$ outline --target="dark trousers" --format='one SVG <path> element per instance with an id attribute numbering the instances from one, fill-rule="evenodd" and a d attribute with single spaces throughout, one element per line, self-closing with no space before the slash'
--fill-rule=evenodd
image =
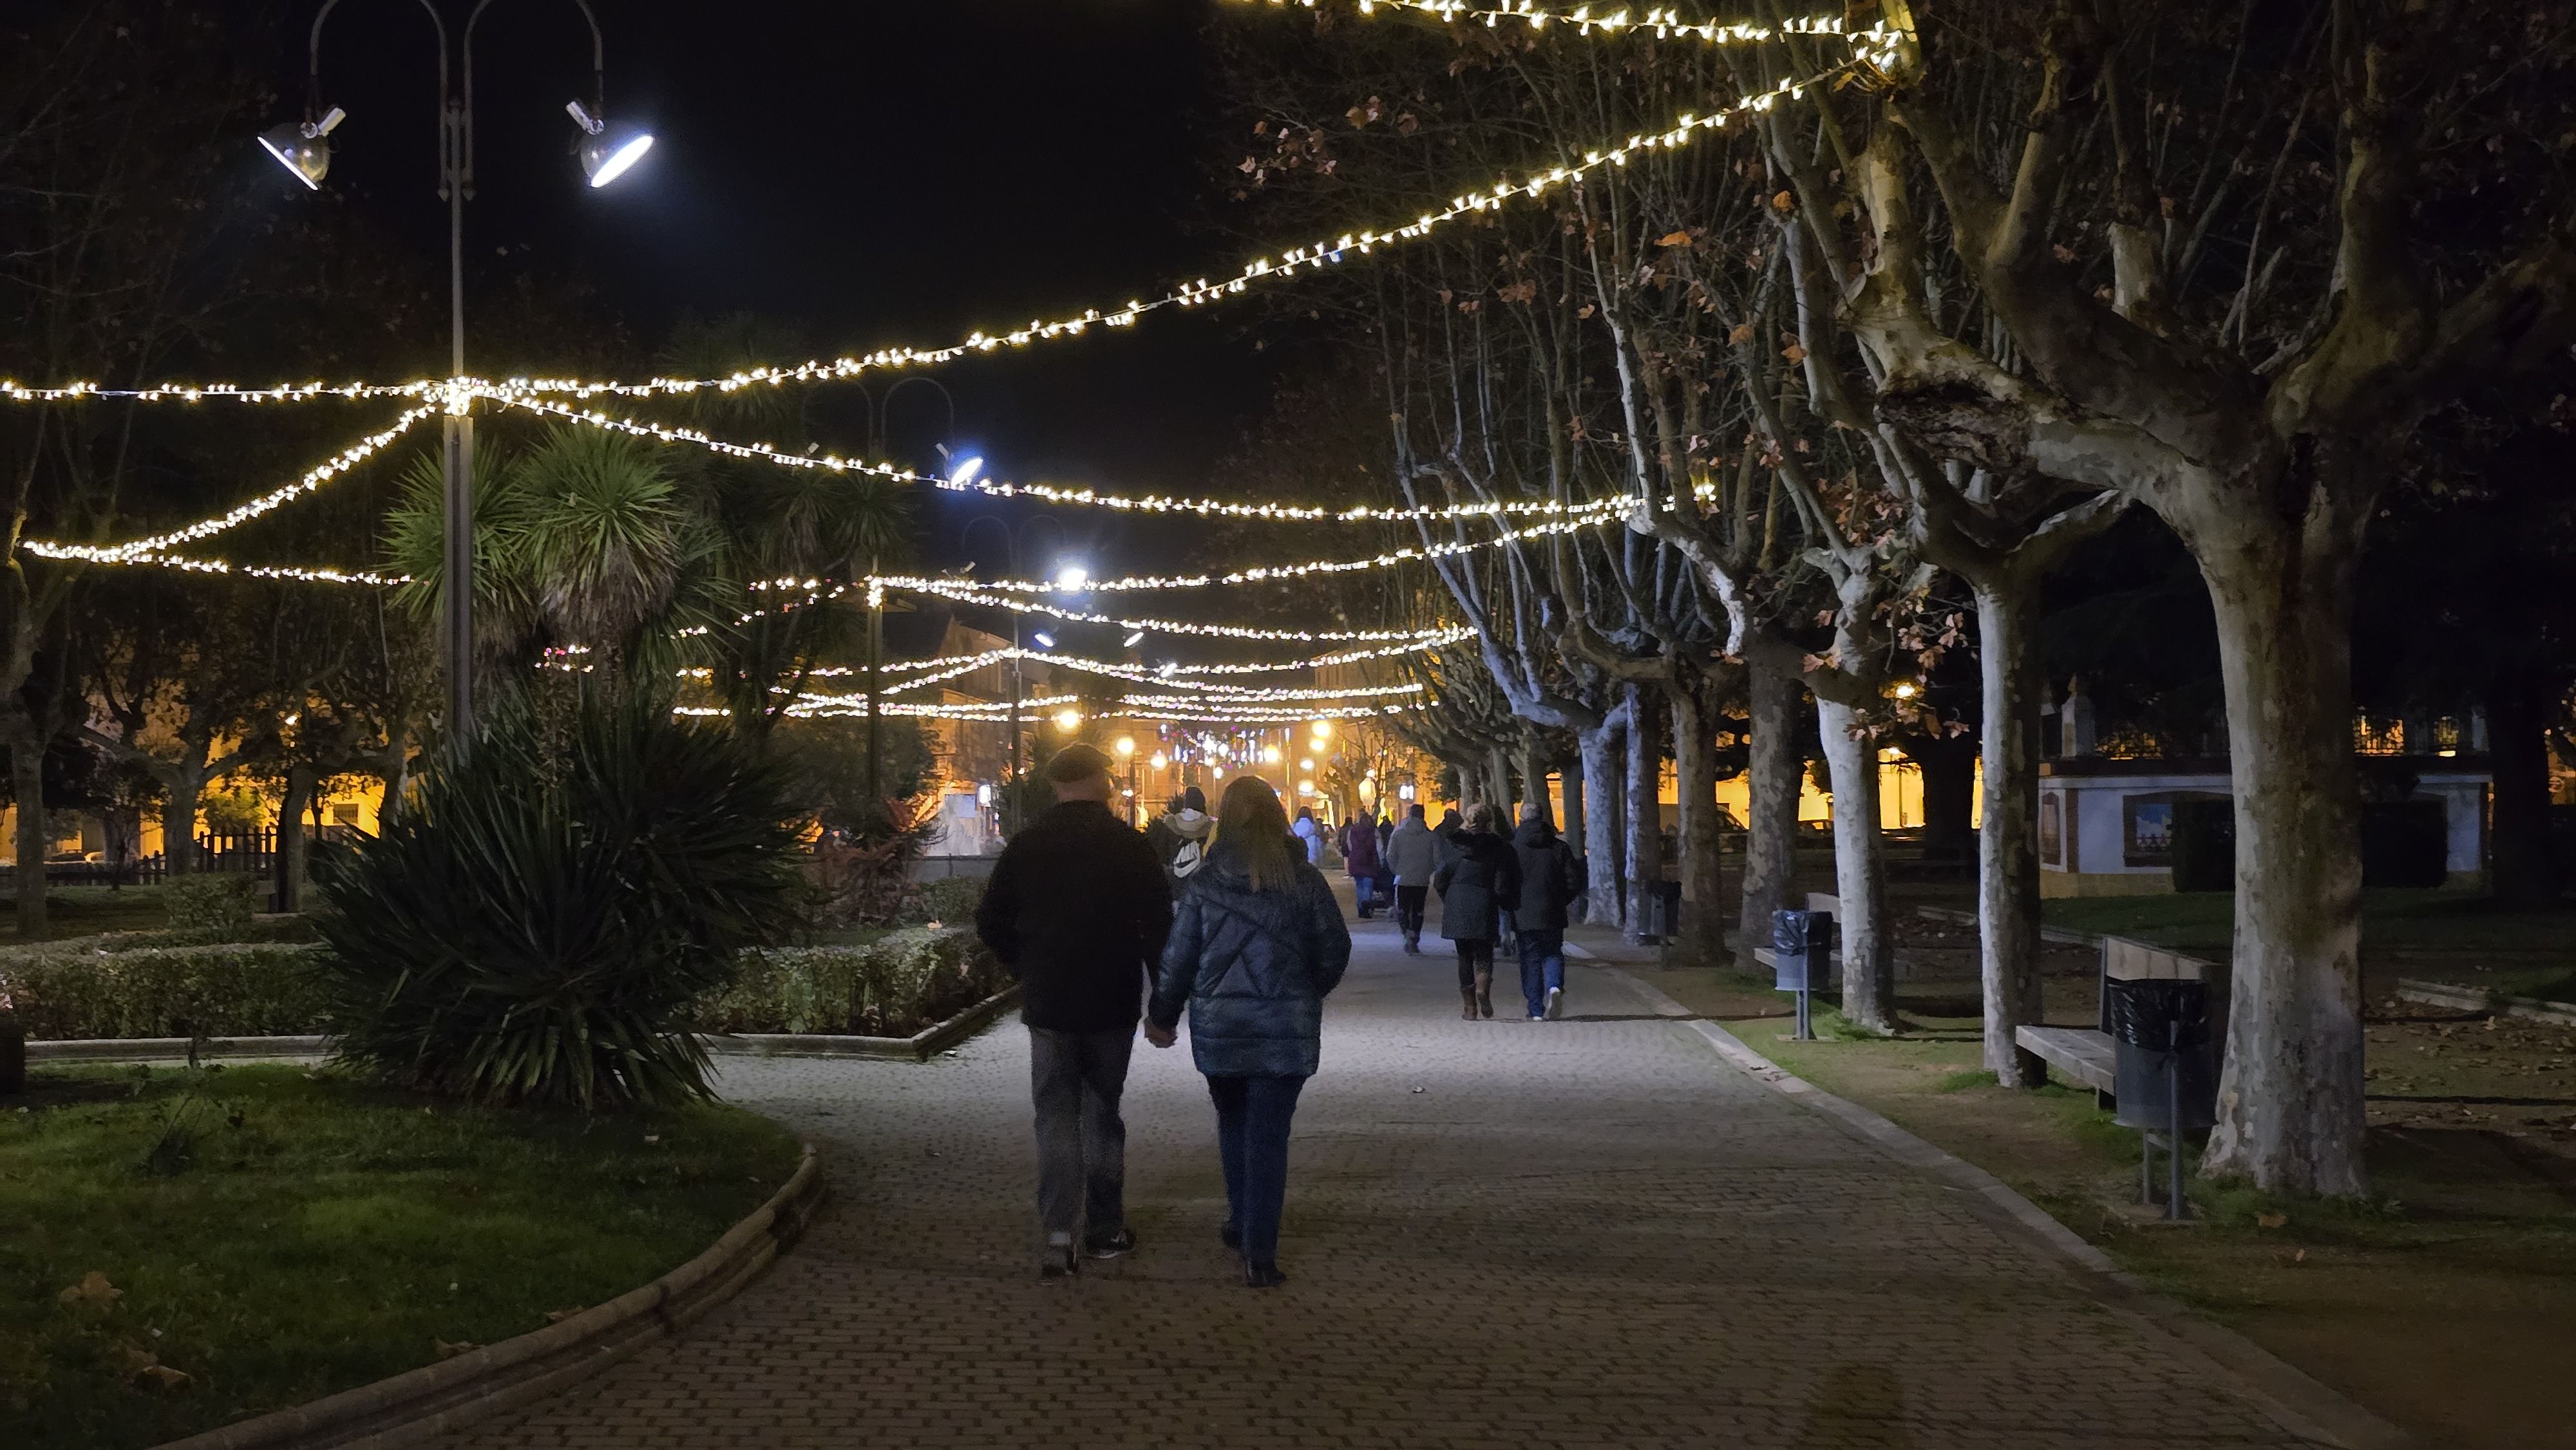
<path id="1" fill-rule="evenodd" d="M 1133 1029 L 1086 1033 L 1030 1028 L 1032 1083 L 1038 1155 L 1038 1213 L 1049 1243 L 1072 1242 L 1078 1232 L 1091 1241 L 1107 1238 L 1123 1228 L 1123 1166 L 1125 1131 L 1119 1108 L 1135 1035 Z"/>
<path id="2" fill-rule="evenodd" d="M 1563 930 L 1544 931 L 1525 929 L 1518 934 L 1517 945 L 1521 981 L 1530 1016 L 1536 1017 L 1544 1013 L 1546 992 L 1551 989 L 1562 990 L 1564 974 Z"/>
<path id="3" fill-rule="evenodd" d="M 1396 913 L 1399 926 L 1406 940 L 1417 942 L 1424 927 L 1428 889 L 1427 885 L 1399 883 L 1395 889 Z"/>
<path id="4" fill-rule="evenodd" d="M 1454 941 L 1458 962 L 1459 985 L 1463 988 L 1473 988 L 1477 972 L 1490 973 L 1493 969 L 1495 945 L 1491 939 L 1462 939 Z"/>
<path id="5" fill-rule="evenodd" d="M 1256 1265 L 1275 1265 L 1284 1200 L 1291 1121 L 1306 1078 L 1297 1076 L 1210 1076 L 1206 1080 L 1217 1112 L 1220 1155 L 1229 1206 L 1229 1225 L 1237 1231 L 1244 1259 Z"/>

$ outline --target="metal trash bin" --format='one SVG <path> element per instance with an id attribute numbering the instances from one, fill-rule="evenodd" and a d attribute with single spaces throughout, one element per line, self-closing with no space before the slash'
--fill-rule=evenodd
<path id="1" fill-rule="evenodd" d="M 2160 1141 L 2167 1155 L 2167 1218 L 2179 1219 L 2189 1216 L 2182 1189 L 2182 1138 L 2186 1132 L 2210 1128 L 2216 1121 L 2216 1056 L 2210 1026 L 2208 987 L 2203 981 L 2175 978 L 2114 979 L 2106 983 L 2105 1011 L 2115 1046 L 2115 1122 L 2141 1131 L 2141 1202 L 2154 1202 L 2153 1158 Z"/>

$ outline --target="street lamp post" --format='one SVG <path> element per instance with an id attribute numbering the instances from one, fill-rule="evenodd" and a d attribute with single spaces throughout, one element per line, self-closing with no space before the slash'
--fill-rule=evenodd
<path id="1" fill-rule="evenodd" d="M 883 589 L 875 580 L 879 561 L 872 555 L 868 561 L 867 713 L 866 722 L 867 779 L 870 801 L 882 799 L 882 764 L 881 694 Z M 955 431 L 956 408 L 953 394 L 934 378 L 916 375 L 896 380 L 880 399 L 862 388 L 861 393 L 868 417 L 867 440 L 870 459 L 883 460 L 887 450 L 888 419 L 893 398 L 906 385 L 921 383 L 936 389 L 946 402 L 948 427 L 939 446 L 944 458 Z"/>
<path id="2" fill-rule="evenodd" d="M 438 50 L 439 130 L 439 196 L 449 204 L 451 367 L 443 434 L 443 529 L 441 637 L 449 678 L 449 735 L 459 741 L 472 735 L 473 429 L 469 395 L 460 388 L 465 374 L 463 248 L 463 208 L 473 193 L 473 43 L 475 27 L 493 0 L 475 0 L 459 44 L 451 47 L 447 23 L 433 0 L 419 0 L 434 26 Z M 650 133 L 606 123 L 604 108 L 604 37 L 587 0 L 571 0 L 589 27 L 593 44 L 593 84 L 589 106 L 575 100 L 566 108 L 585 135 L 578 152 L 591 188 L 603 187 L 628 170 L 654 143 Z M 339 0 L 323 0 L 310 31 L 306 120 L 274 127 L 259 138 L 265 149 L 309 188 L 318 189 L 330 162 L 329 134 L 345 116 L 339 108 L 321 109 L 319 49 L 324 26 Z M 451 85 L 451 56 L 460 62 L 461 87 Z"/>
<path id="3" fill-rule="evenodd" d="M 1008 754 L 1005 834 L 1015 833 L 1020 823 L 1021 717 L 1024 688 L 1020 612 L 1014 609 L 1011 613 L 1012 642 L 1011 667 L 1011 696 L 1008 715 Z M 1022 574 L 1021 556 L 1028 529 L 1040 523 L 1052 524 L 1061 536 L 1064 526 L 1046 515 L 1034 515 L 1013 526 L 996 514 L 983 514 L 970 521 L 960 533 L 960 548 L 979 525 L 990 523 L 1002 532 L 1006 547 L 1004 567 L 1009 576 L 1018 577 Z M 1043 647 L 1052 647 L 1053 640 L 1042 633 L 1038 637 Z"/>

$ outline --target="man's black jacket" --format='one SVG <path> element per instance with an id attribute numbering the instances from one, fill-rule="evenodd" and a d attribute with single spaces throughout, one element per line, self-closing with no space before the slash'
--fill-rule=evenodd
<path id="1" fill-rule="evenodd" d="M 1022 1019 L 1031 1028 L 1078 1032 L 1131 1030 L 1139 1019 L 1146 976 L 1158 966 L 1172 923 L 1171 897 L 1164 872 L 1145 839 L 1095 802 L 1065 802 L 1050 809 L 1012 839 L 998 861 L 976 917 L 981 938 L 1024 984 Z"/>

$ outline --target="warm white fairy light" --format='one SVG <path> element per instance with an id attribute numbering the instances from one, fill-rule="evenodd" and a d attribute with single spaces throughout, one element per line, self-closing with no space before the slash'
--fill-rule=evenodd
<path id="1" fill-rule="evenodd" d="M 0 402 L 51 403 L 104 399 L 156 402 L 240 401 L 253 404 L 298 402 L 327 399 L 421 398 L 444 394 L 461 379 L 425 379 L 399 384 L 330 384 L 310 382 L 251 388 L 227 383 L 199 384 L 165 383 L 136 388 L 111 388 L 88 382 L 48 387 L 30 387 L 0 377 Z"/>
<path id="2" fill-rule="evenodd" d="M 304 582 L 390 587 L 414 582 L 411 575 L 387 575 L 365 570 L 345 570 L 324 566 L 277 566 L 243 565 L 223 560 L 164 555 L 141 555 L 92 561 L 103 564 L 162 567 L 182 572 Z"/>
<path id="3" fill-rule="evenodd" d="M 1409 15 L 1494 29 L 1515 25 L 1543 31 L 1554 25 L 1586 35 L 1649 34 L 1659 39 L 1691 39 L 1716 44 L 1749 44 L 1772 40 L 1785 33 L 1835 38 L 1866 46 L 1883 34 L 1881 27 L 1852 32 L 1840 16 L 1815 16 L 1787 20 L 1778 29 L 1755 22 L 1686 21 L 1674 7 L 1602 10 L 1588 4 L 1561 11 L 1531 0 L 1355 0 L 1360 16 Z M 1239 0 L 1279 8 L 1319 9 L 1323 0 Z"/>
<path id="4" fill-rule="evenodd" d="M 1424 212 L 1410 223 L 1348 232 L 1253 261 L 1229 279 L 1193 279 L 1152 300 L 1133 300 L 1112 309 L 1093 308 L 1053 320 L 1038 320 L 1000 335 L 975 332 L 961 343 L 934 349 L 895 347 L 856 357 L 745 369 L 720 378 L 657 378 L 639 382 L 512 378 L 488 387 L 488 395 L 508 402 L 538 395 L 566 395 L 584 399 L 601 395 L 640 396 L 739 391 L 746 388 L 847 379 L 872 371 L 933 366 L 969 356 L 1084 335 L 1094 327 L 1129 328 L 1150 311 L 1200 306 L 1374 252 L 1379 247 L 1419 239 L 1456 221 L 1568 187 L 1605 168 L 1623 167 L 1640 154 L 1681 147 L 1741 116 L 1763 112 L 1817 84 L 1865 67 L 1887 68 L 1895 63 L 1895 36 L 1874 29 L 1847 35 L 1860 50 L 1852 59 L 1808 78 L 1788 80 L 1708 114 L 1684 112 L 1668 130 L 1631 135 L 1621 142 L 1585 152 L 1582 160 L 1457 195 L 1447 207 Z"/>
<path id="5" fill-rule="evenodd" d="M 1213 679 L 1198 679 L 1136 665 L 1041 650 L 1015 649 L 1003 652 L 1004 657 L 1160 689 L 1171 696 L 1216 696 L 1245 701 L 1323 700 L 1401 695 L 1418 692 L 1420 686 L 1414 684 L 1322 688 L 1249 686 Z M 880 687 L 879 696 L 904 693 L 939 683 L 984 665 L 980 662 Z M 863 694 L 827 698 L 865 699 Z"/>
<path id="6" fill-rule="evenodd" d="M 391 426 L 364 439 L 312 469 L 294 482 L 223 514 L 167 533 L 111 546 L 69 545 L 39 540 L 20 540 L 19 547 L 41 557 L 105 563 L 146 562 L 171 548 L 222 533 L 267 513 L 334 480 L 438 411 L 435 406 L 408 410 Z"/>
<path id="7" fill-rule="evenodd" d="M 1341 629 L 1288 629 L 1216 624 L 1157 618 L 1137 618 L 1079 610 L 987 591 L 970 579 L 883 577 L 878 581 L 886 587 L 931 595 L 954 602 L 987 606 L 1016 613 L 1035 614 L 1075 623 L 1100 623 L 1161 633 L 1230 639 L 1299 642 L 1368 642 L 1417 641 L 1447 632 L 1446 628 L 1353 630 Z"/>

